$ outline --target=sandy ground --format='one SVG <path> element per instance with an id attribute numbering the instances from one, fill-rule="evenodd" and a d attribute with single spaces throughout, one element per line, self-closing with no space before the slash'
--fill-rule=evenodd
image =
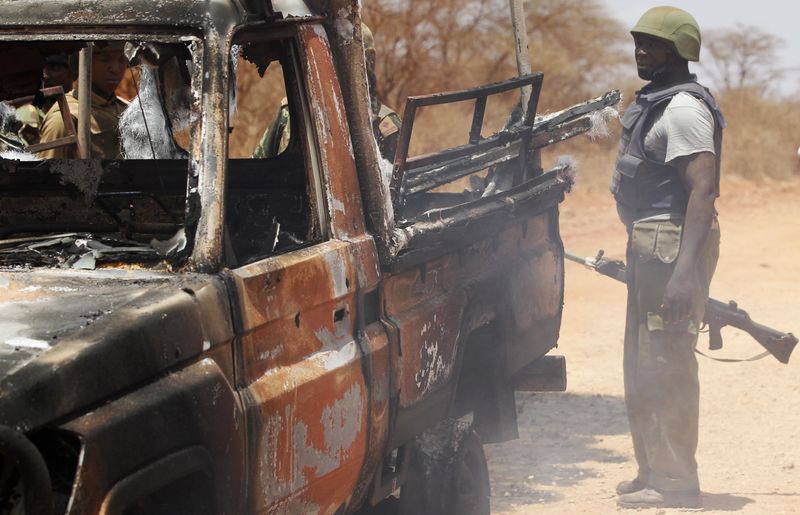
<path id="1" fill-rule="evenodd" d="M 622 337 L 625 297 L 624 286 L 568 262 L 563 326 L 557 351 L 567 358 L 568 386 L 567 393 L 517 394 L 521 439 L 503 444 L 486 446 L 492 480 L 492 507 L 495 514 L 611 513 L 620 511 L 615 504 L 614 486 L 621 480 L 633 478 L 635 470 L 623 398 L 622 369 Z M 701 390 L 700 443 L 697 455 L 705 510 L 710 513 L 776 514 L 800 512 L 800 354 L 800 350 L 787 367 L 769 357 L 755 363 L 723 364 L 699 357 Z M 730 180 L 723 183 L 723 196 L 718 202 L 722 232 L 721 259 L 711 288 L 713 297 L 723 300 L 736 299 L 758 322 L 800 334 L 800 263 L 800 181 L 760 184 Z M 601 192 L 573 192 L 562 205 L 562 235 L 566 248 L 581 255 L 592 255 L 601 247 L 612 257 L 624 257 L 624 231 L 616 218 L 609 194 Z M 726 347 L 713 355 L 729 357 L 750 357 L 762 349 L 745 334 L 729 327 L 722 332 Z M 681 510 L 652 510 L 645 512 L 670 514 Z M 699 348 L 707 347 L 707 336 L 701 335 Z"/>

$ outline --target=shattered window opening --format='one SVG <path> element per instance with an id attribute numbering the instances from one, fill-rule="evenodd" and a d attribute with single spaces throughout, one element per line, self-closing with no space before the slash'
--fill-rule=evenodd
<path id="1" fill-rule="evenodd" d="M 0 40 L 0 63 L 4 73 L 0 88 L 0 266 L 54 266 L 83 269 L 134 264 L 165 269 L 179 264 L 191 251 L 193 224 L 186 228 L 186 220 L 197 220 L 187 205 L 187 191 L 197 179 L 189 173 L 192 135 L 199 134 L 199 85 L 193 69 L 199 65 L 201 45 L 194 38 L 139 36 L 135 39 L 58 40 L 45 36 L 37 41 Z M 90 144 L 79 150 L 81 100 L 89 96 L 91 106 L 86 115 Z M 81 63 L 81 50 L 92 63 L 90 77 Z M 90 94 L 81 95 L 79 84 L 90 84 Z M 89 159 L 78 157 L 88 150 Z"/>
<path id="2" fill-rule="evenodd" d="M 225 243 L 226 263 L 232 267 L 244 265 L 267 257 L 305 247 L 323 241 L 320 219 L 315 209 L 320 203 L 314 184 L 312 140 L 306 133 L 306 113 L 301 98 L 302 86 L 293 57 L 293 44 L 289 39 L 281 40 L 267 39 L 243 32 L 232 49 L 231 98 L 231 120 L 229 130 Z"/>

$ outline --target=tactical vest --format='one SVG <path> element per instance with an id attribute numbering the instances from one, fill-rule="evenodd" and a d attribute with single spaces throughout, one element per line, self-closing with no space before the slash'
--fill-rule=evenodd
<path id="1" fill-rule="evenodd" d="M 716 159 L 716 190 L 718 196 L 719 190 L 722 132 L 725 126 L 725 121 L 716 101 L 709 91 L 693 80 L 662 89 L 638 93 L 634 103 L 628 107 L 621 120 L 623 132 L 615 170 L 610 188 L 618 203 L 628 210 L 636 212 L 639 219 L 657 214 L 674 213 L 685 214 L 688 202 L 688 195 L 675 166 L 651 159 L 646 155 L 644 147 L 645 130 L 653 113 L 657 113 L 659 107 L 663 107 L 678 93 L 685 92 L 703 101 L 709 108 L 715 120 L 714 140 Z"/>

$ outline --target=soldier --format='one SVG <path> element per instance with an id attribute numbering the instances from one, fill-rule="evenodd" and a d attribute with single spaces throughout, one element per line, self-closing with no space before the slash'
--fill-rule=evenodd
<path id="1" fill-rule="evenodd" d="M 362 31 L 368 82 L 371 101 L 372 122 L 374 134 L 382 157 L 393 162 L 401 125 L 401 120 L 397 113 L 379 101 L 377 95 L 377 81 L 375 70 L 376 54 L 372 32 L 366 25 L 362 24 Z M 264 134 L 260 143 L 253 154 L 253 158 L 263 158 L 275 156 L 284 151 L 288 145 L 291 125 L 289 111 L 288 100 L 283 97 L 278 113 L 270 126 Z"/>
<path id="2" fill-rule="evenodd" d="M 618 213 L 628 232 L 628 301 L 624 350 L 625 398 L 639 475 L 618 485 L 617 505 L 627 508 L 650 507 L 698 507 L 702 506 L 695 457 L 698 433 L 699 387 L 695 349 L 712 276 L 718 257 L 720 235 L 714 204 L 719 192 L 720 156 L 724 119 L 714 98 L 689 71 L 688 61 L 698 61 L 701 42 L 699 25 L 689 13 L 673 7 L 657 7 L 646 11 L 632 30 L 638 75 L 649 83 L 636 93 L 636 99 L 622 117 L 623 133 L 611 190 L 617 202 Z"/>
<path id="3" fill-rule="evenodd" d="M 401 125 L 401 120 L 395 111 L 381 102 L 378 97 L 377 92 L 376 59 L 376 51 L 372 31 L 362 22 L 362 29 L 368 84 L 370 93 L 373 129 L 379 148 L 382 157 L 390 161 L 394 160 L 395 153 Z"/>
<path id="4" fill-rule="evenodd" d="M 264 134 L 261 141 L 253 154 L 253 158 L 262 158 L 273 157 L 283 152 L 288 146 L 291 131 L 290 124 L 290 117 L 287 97 L 283 97 L 277 114 L 265 133 Z"/>
<path id="5" fill-rule="evenodd" d="M 16 116 L 22 125 L 18 134 L 25 145 L 32 145 L 38 143 L 40 136 L 39 132 L 47 112 L 56 101 L 56 98 L 43 98 L 19 107 L 16 111 Z M 47 88 L 57 86 L 61 86 L 65 93 L 72 89 L 73 81 L 72 73 L 69 67 L 68 56 L 64 54 L 53 54 L 45 57 L 45 65 L 42 72 L 42 87 Z"/>
<path id="6" fill-rule="evenodd" d="M 120 115 L 127 105 L 126 101 L 116 96 L 115 91 L 122 80 L 128 67 L 127 59 L 124 54 L 124 42 L 95 43 L 92 54 L 91 132 L 92 136 L 91 154 L 92 158 L 116 159 L 120 158 L 119 131 L 118 127 Z M 42 125 L 40 142 L 45 143 L 68 135 L 66 131 L 58 104 L 54 104 L 47 113 Z M 40 152 L 39 156 L 44 159 L 77 157 L 77 150 L 74 144 Z M 79 110 L 77 86 L 67 97 L 71 113 L 75 118 Z"/>

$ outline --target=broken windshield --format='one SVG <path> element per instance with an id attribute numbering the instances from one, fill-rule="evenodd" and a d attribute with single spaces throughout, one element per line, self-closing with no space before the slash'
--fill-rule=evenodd
<path id="1" fill-rule="evenodd" d="M 89 269 L 119 263 L 142 263 L 151 266 L 169 266 L 183 259 L 190 250 L 191 221 L 197 218 L 187 206 L 187 191 L 196 191 L 194 174 L 190 174 L 190 146 L 199 126 L 197 89 L 193 76 L 199 45 L 194 41 L 159 41 L 151 38 L 143 40 L 47 41 L 0 41 L 0 63 L 3 69 L 0 84 L 0 265 L 57 266 Z"/>

